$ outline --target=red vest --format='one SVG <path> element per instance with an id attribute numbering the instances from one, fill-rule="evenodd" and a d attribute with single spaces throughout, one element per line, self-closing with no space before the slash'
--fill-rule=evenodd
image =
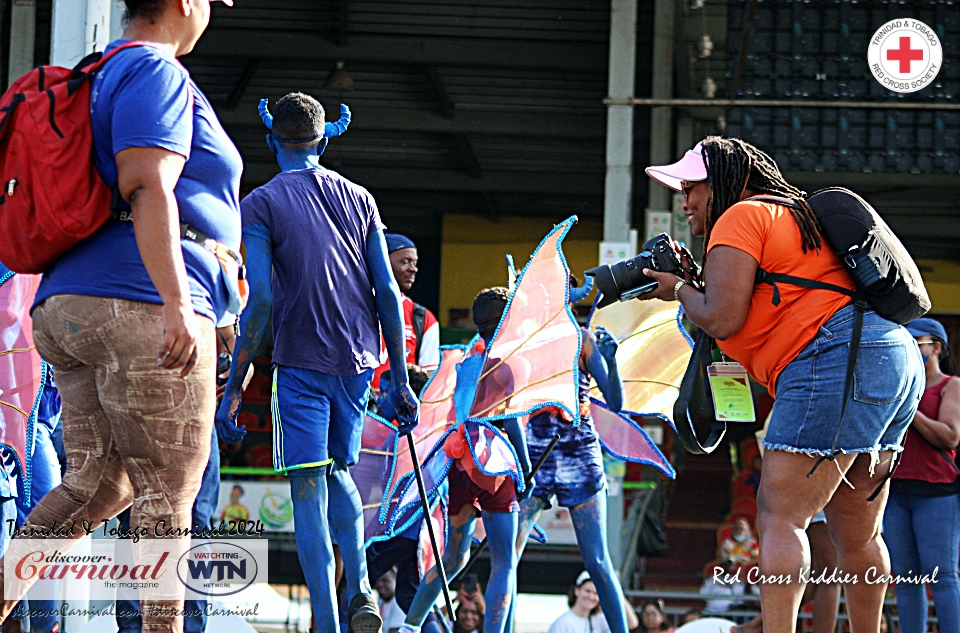
<path id="1" fill-rule="evenodd" d="M 932 445 L 917 431 L 911 426 L 908 430 L 905 442 L 903 456 L 892 478 L 917 480 L 933 483 L 951 483 L 957 480 L 958 476 L 957 470 L 951 465 L 956 455 L 956 450 L 944 450 L 950 461 L 949 463 L 937 448 Z M 956 377 L 951 376 L 933 386 L 926 388 L 920 402 L 919 411 L 931 419 L 938 419 L 941 397 L 941 392 L 948 381 Z"/>

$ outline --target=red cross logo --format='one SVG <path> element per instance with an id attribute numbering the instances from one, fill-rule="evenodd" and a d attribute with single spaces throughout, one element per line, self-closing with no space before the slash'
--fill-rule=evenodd
<path id="1" fill-rule="evenodd" d="M 887 61 L 899 61 L 899 73 L 904 74 L 910 74 L 911 61 L 922 61 L 924 57 L 924 53 L 923 49 L 911 49 L 910 44 L 911 37 L 902 35 L 899 39 L 899 49 L 889 49 L 887 52 Z"/>

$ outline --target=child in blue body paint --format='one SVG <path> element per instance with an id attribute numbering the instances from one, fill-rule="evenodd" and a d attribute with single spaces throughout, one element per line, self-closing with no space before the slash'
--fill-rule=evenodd
<path id="1" fill-rule="evenodd" d="M 328 633 L 338 630 L 331 531 L 343 556 L 349 629 L 355 633 L 379 633 L 382 624 L 370 585 L 363 549 L 363 520 L 360 496 L 347 468 L 357 462 L 369 381 L 379 361 L 381 327 L 392 367 L 405 367 L 404 335 L 399 290 L 391 269 L 377 206 L 367 190 L 320 166 L 319 159 L 329 137 L 344 132 L 350 116 L 344 105 L 341 122 L 325 125 L 323 109 L 314 98 L 295 92 L 276 103 L 274 119 L 263 105 L 260 113 L 271 132 L 266 139 L 283 171 L 240 203 L 251 297 L 240 323 L 241 331 L 225 393 L 216 419 L 219 436 L 228 443 L 238 442 L 244 433 L 234 425 L 241 401 L 241 381 L 263 337 L 272 310 L 275 366 L 272 405 L 274 424 L 274 468 L 290 476 L 298 550 L 319 630 Z M 408 384 L 406 370 L 391 374 L 391 398 L 403 435 L 416 425 L 418 401 Z"/>
<path id="2" fill-rule="evenodd" d="M 530 498 L 520 503 L 519 536 L 517 543 L 517 557 L 521 556 L 532 528 L 542 511 L 551 507 L 554 496 L 558 504 L 569 508 L 584 565 L 595 586 L 604 615 L 612 633 L 627 633 L 622 590 L 611 560 L 606 540 L 607 492 L 600 443 L 589 416 L 588 394 L 591 376 L 595 379 L 609 408 L 619 413 L 623 402 L 623 391 L 615 356 L 618 346 L 616 341 L 603 327 L 598 327 L 596 336 L 584 328 L 579 377 L 581 424 L 576 428 L 553 407 L 531 416 L 527 426 L 527 440 L 532 462 L 538 461 L 555 435 L 561 438 L 537 474 L 537 487 Z M 593 284 L 578 288 L 576 278 L 571 276 L 571 303 L 576 302 L 589 294 Z"/>
<path id="3" fill-rule="evenodd" d="M 501 633 L 505 631 L 515 591 L 517 556 L 513 545 L 516 541 L 518 501 L 527 497 L 535 486 L 533 482 L 518 494 L 512 478 L 506 477 L 494 493 L 481 486 L 455 461 L 448 474 L 450 490 L 448 535 L 443 562 L 449 577 L 454 576 L 467 564 L 479 506 L 489 543 L 491 572 L 485 595 L 487 607 L 484 620 L 484 633 Z M 489 288 L 478 295 L 473 306 L 473 317 L 484 343 L 489 345 L 505 308 L 509 294 L 506 288 Z M 423 579 L 399 633 L 418 633 L 428 613 L 442 591 L 441 580 L 434 568 Z M 486 353 L 467 357 L 458 367 L 458 379 L 454 397 L 458 420 L 465 419 L 473 403 L 477 380 L 486 360 Z M 517 453 L 524 475 L 530 473 L 530 461 L 523 433 L 518 418 L 508 418 L 502 421 L 504 431 Z M 497 384 L 507 396 L 512 390 L 511 376 L 492 376 L 489 382 Z M 468 448 L 462 455 L 462 460 L 474 460 Z"/>

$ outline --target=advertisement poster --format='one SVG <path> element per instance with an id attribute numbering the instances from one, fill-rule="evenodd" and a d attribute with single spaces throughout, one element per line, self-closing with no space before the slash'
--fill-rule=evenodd
<path id="1" fill-rule="evenodd" d="M 261 521 L 265 532 L 294 532 L 293 504 L 290 495 L 290 489 L 288 481 L 264 482 L 232 481 L 222 481 L 215 519 L 227 521 Z"/>

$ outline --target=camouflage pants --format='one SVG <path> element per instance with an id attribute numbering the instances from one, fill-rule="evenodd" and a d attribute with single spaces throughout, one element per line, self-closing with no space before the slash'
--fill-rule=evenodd
<path id="1" fill-rule="evenodd" d="M 40 355 L 53 366 L 63 405 L 63 429 L 68 465 L 62 484 L 49 493 L 31 513 L 24 527 L 59 528 L 75 523 L 75 538 L 83 537 L 82 523 L 99 526 L 132 504 L 131 525 L 146 528 L 151 535 L 160 521 L 167 528 L 190 528 L 191 510 L 211 448 L 210 440 L 216 404 L 215 387 L 216 348 L 214 324 L 201 317 L 201 335 L 198 344 L 198 362 L 189 376 L 181 378 L 178 370 L 157 368 L 157 352 L 163 337 L 161 306 L 119 299 L 58 294 L 45 301 L 33 311 L 35 341 Z M 144 596 L 143 633 L 182 631 L 182 617 L 168 613 L 182 610 L 182 586 L 179 600 L 156 600 L 157 596 Z M 5 601 L 3 615 L 9 611 Z"/>

